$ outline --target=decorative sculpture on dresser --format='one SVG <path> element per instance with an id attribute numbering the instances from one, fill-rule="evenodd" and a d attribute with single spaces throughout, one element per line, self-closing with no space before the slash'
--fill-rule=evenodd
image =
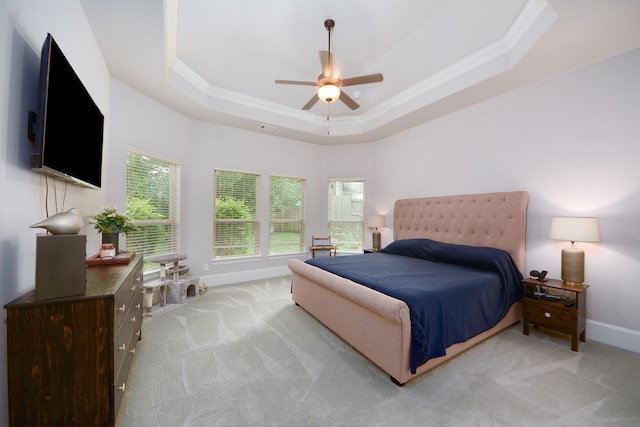
<path id="1" fill-rule="evenodd" d="M 77 234 L 82 230 L 83 224 L 83 220 L 78 209 L 76 208 L 72 208 L 67 211 L 53 215 L 37 223 L 30 226 L 30 228 L 43 228 L 53 235 L 62 235 Z"/>

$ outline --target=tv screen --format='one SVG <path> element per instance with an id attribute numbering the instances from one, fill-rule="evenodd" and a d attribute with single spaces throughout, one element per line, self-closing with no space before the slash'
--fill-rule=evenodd
<path id="1" fill-rule="evenodd" d="M 42 49 L 39 85 L 39 106 L 35 121 L 35 151 L 31 160 L 31 169 L 37 172 L 90 188 L 101 188 L 104 117 L 51 35 L 48 34 Z"/>

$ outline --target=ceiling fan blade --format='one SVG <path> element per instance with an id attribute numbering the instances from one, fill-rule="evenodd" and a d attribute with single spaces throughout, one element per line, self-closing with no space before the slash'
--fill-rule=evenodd
<path id="1" fill-rule="evenodd" d="M 375 74 L 365 75 L 351 78 L 343 79 L 342 82 L 342 86 L 348 86 L 364 84 L 371 83 L 379 82 L 383 81 L 383 76 L 380 72 Z"/>
<path id="2" fill-rule="evenodd" d="M 357 102 L 350 97 L 343 91 L 341 91 L 339 99 L 345 103 L 350 109 L 355 110 L 359 108 L 360 106 Z"/>
<path id="3" fill-rule="evenodd" d="M 333 64 L 332 53 L 329 51 L 320 50 L 319 53 L 322 70 L 325 77 L 333 77 Z"/>
<path id="4" fill-rule="evenodd" d="M 317 102 L 319 99 L 319 98 L 316 93 L 314 96 L 304 105 L 302 109 L 304 110 L 308 110 L 312 108 Z"/>
<path id="5" fill-rule="evenodd" d="M 275 80 L 275 83 L 278 84 L 301 85 L 314 86 L 316 86 L 318 82 L 293 81 L 295 80 Z"/>

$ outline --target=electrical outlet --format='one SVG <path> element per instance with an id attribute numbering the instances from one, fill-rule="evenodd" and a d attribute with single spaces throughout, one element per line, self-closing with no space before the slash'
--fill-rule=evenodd
<path id="1" fill-rule="evenodd" d="M 203 266 L 203 270 L 206 271 L 210 270 L 209 269 L 209 264 L 207 263 L 206 262 Z"/>

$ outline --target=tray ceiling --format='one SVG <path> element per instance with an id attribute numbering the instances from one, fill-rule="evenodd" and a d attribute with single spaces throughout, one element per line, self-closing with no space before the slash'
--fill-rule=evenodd
<path id="1" fill-rule="evenodd" d="M 158 0 L 80 0 L 112 76 L 142 93 L 191 118 L 319 144 L 357 143 L 374 141 L 508 91 L 632 49 L 640 47 L 640 1 L 484 0 L 396 0 L 392 2 L 380 0 L 320 0 L 308 3 L 297 0 L 262 1 Z M 328 17 L 337 22 L 331 36 L 334 66 L 343 78 L 378 72 L 384 74 L 384 82 L 343 88 L 361 107 L 353 112 L 341 102 L 326 104 L 319 101 L 309 112 L 301 109 L 315 92 L 314 86 L 275 85 L 275 79 L 315 81 L 321 71 L 318 50 L 327 50 L 327 33 L 323 24 Z"/>

